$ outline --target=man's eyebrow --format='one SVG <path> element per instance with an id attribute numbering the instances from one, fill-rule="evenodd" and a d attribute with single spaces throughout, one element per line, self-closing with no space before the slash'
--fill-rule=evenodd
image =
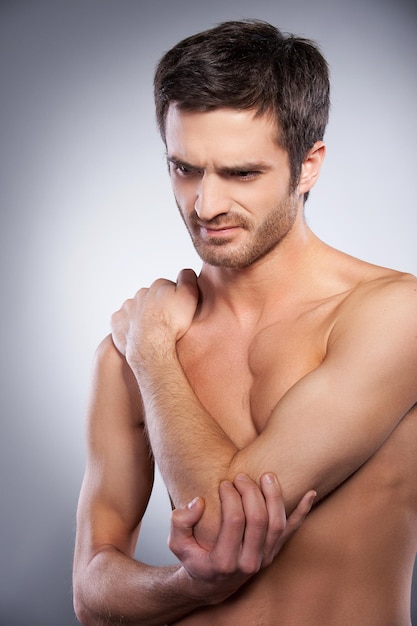
<path id="1" fill-rule="evenodd" d="M 237 163 L 234 165 L 222 167 L 218 169 L 219 173 L 223 173 L 227 174 L 229 173 L 244 172 L 262 172 L 267 171 L 271 169 L 271 165 L 266 162 L 262 161 L 253 162 L 245 162 Z"/>
<path id="2" fill-rule="evenodd" d="M 271 170 L 271 165 L 264 161 L 251 161 L 238 163 L 233 165 L 216 168 L 216 171 L 221 174 L 233 174 L 239 172 L 266 171 Z M 167 162 L 177 166 L 181 166 L 191 170 L 197 170 L 202 169 L 197 166 L 189 163 L 173 155 L 166 155 Z"/>

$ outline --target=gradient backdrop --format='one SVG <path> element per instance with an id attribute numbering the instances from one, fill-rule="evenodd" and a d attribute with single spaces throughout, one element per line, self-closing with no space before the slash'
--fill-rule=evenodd
<path id="1" fill-rule="evenodd" d="M 283 29 L 318 40 L 330 64 L 333 84 L 332 114 L 327 136 L 328 154 L 322 177 L 307 204 L 307 217 L 315 232 L 330 244 L 370 261 L 417 273 L 415 198 L 417 127 L 417 14 L 414 2 L 399 0 L 282 0 L 212 0 L 200 3 L 189 0 L 95 0 L 0 0 L 1 213 L 0 234 L 1 309 L 0 566 L 0 624 L 6 626 L 74 626 L 71 593 L 71 569 L 76 503 L 84 466 L 84 415 L 93 351 L 109 328 L 109 317 L 125 298 L 160 275 L 174 279 L 182 266 L 200 267 L 172 200 L 163 155 L 154 120 L 152 98 L 152 71 L 162 53 L 183 37 L 227 19 L 257 17 L 271 21 Z M 171 558 L 166 547 L 169 505 L 159 480 L 145 522 L 138 554 L 150 563 L 166 563 Z"/>

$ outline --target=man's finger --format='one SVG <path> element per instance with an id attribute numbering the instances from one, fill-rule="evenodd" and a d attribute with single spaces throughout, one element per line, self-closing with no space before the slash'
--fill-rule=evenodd
<path id="1" fill-rule="evenodd" d="M 305 494 L 299 503 L 296 508 L 292 513 L 287 520 L 286 533 L 292 533 L 299 528 L 307 515 L 310 511 L 317 495 L 317 491 L 311 490 Z"/>
<path id="2" fill-rule="evenodd" d="M 280 484 L 275 474 L 267 473 L 261 477 L 261 486 L 265 501 L 268 514 L 268 526 L 264 546 L 264 565 L 270 564 L 276 555 L 278 550 L 278 546 L 283 545 L 281 539 L 286 529 L 287 524 L 285 507 Z"/>
<path id="3" fill-rule="evenodd" d="M 197 277 L 193 269 L 184 269 L 179 272 L 177 279 L 177 289 L 186 289 L 194 298 L 198 298 L 198 290 Z"/>
<path id="4" fill-rule="evenodd" d="M 239 493 L 235 488 L 232 482 L 223 480 L 219 487 L 219 492 L 221 503 L 221 514 L 222 518 L 220 531 L 214 548 L 212 554 L 212 560 L 216 562 L 224 575 L 235 572 L 238 565 L 243 537 L 245 529 L 245 515 L 243 509 L 241 497 Z"/>
<path id="5" fill-rule="evenodd" d="M 263 558 L 264 547 L 269 521 L 268 513 L 264 496 L 261 491 L 258 485 L 245 474 L 240 474 L 234 479 L 234 484 L 241 496 L 246 522 L 244 537 L 240 560 L 240 564 L 241 570 L 249 574 L 253 574 L 260 570 Z"/>
<path id="6" fill-rule="evenodd" d="M 185 546 L 190 539 L 194 542 L 193 532 L 193 528 L 201 518 L 204 511 L 204 499 L 197 497 L 189 503 L 187 507 L 174 509 L 171 514 L 171 518 L 170 531 L 168 539 L 168 548 L 179 558 L 183 554 Z"/>
<path id="7" fill-rule="evenodd" d="M 300 527 L 304 521 L 305 518 L 310 511 L 316 497 L 316 492 L 312 490 L 306 493 L 300 501 L 296 508 L 287 519 L 286 527 L 284 532 L 279 539 L 277 545 L 277 554 L 284 544 Z"/>
<path id="8" fill-rule="evenodd" d="M 196 285 L 197 279 L 196 274 L 193 270 L 189 268 L 185 268 L 180 271 L 177 278 L 177 284 L 190 284 L 191 286 Z"/>

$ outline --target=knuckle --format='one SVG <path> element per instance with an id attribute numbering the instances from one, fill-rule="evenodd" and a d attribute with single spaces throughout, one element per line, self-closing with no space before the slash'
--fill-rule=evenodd
<path id="1" fill-rule="evenodd" d="M 187 557 L 188 551 L 187 547 L 176 539 L 172 533 L 170 533 L 167 539 L 167 545 L 169 549 L 179 560 L 183 561 Z"/>
<path id="2" fill-rule="evenodd" d="M 275 555 L 264 555 L 264 557 L 262 561 L 262 567 L 267 567 L 272 564 Z"/>
<path id="3" fill-rule="evenodd" d="M 275 535 L 280 535 L 285 532 L 285 531 L 289 526 L 288 522 L 285 515 L 276 515 L 269 517 L 269 525 L 268 530 Z"/>
<path id="4" fill-rule="evenodd" d="M 179 511 L 175 510 L 171 512 L 170 517 L 170 533 L 169 535 L 171 538 L 175 536 L 176 532 L 181 528 L 181 516 Z"/>
<path id="5" fill-rule="evenodd" d="M 224 556 L 220 559 L 217 559 L 211 562 L 214 570 L 217 577 L 222 578 L 227 578 L 233 575 L 236 571 L 237 565 L 236 567 L 236 562 L 234 559 L 225 557 Z"/>
<path id="6" fill-rule="evenodd" d="M 169 533 L 167 541 L 167 545 L 170 551 L 174 553 L 174 554 L 178 554 L 178 547 L 177 542 L 176 542 L 172 533 Z"/>
<path id="7" fill-rule="evenodd" d="M 232 576 L 235 572 L 236 571 L 236 567 L 234 563 L 230 562 L 229 563 L 225 563 L 220 567 L 218 569 L 218 575 L 222 578 L 228 578 Z"/>
<path id="8" fill-rule="evenodd" d="M 254 557 L 252 558 L 246 558 L 241 564 L 240 568 L 242 573 L 247 576 L 251 576 L 259 572 L 263 560 L 259 557 Z"/>
<path id="9" fill-rule="evenodd" d="M 266 512 L 260 511 L 256 511 L 247 515 L 247 524 L 251 526 L 255 529 L 265 529 L 268 524 L 268 517 Z"/>
<path id="10" fill-rule="evenodd" d="M 163 278 L 159 278 L 154 281 L 151 286 L 151 289 L 157 291 L 174 285 L 174 283 L 173 282 Z"/>
<path id="11" fill-rule="evenodd" d="M 244 513 L 240 511 L 235 511 L 231 513 L 230 512 L 228 519 L 228 524 L 233 528 L 239 529 L 243 527 L 245 524 L 245 520 Z"/>
<path id="12" fill-rule="evenodd" d="M 270 521 L 270 529 L 277 534 L 279 534 L 283 533 L 288 526 L 285 520 L 283 519 L 273 519 L 271 520 Z"/>

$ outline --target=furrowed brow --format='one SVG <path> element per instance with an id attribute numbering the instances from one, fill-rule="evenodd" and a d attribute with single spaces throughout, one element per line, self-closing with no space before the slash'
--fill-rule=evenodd
<path id="1" fill-rule="evenodd" d="M 267 163 L 262 161 L 256 162 L 247 162 L 237 163 L 232 166 L 222 167 L 218 169 L 219 173 L 224 175 L 228 175 L 233 174 L 237 172 L 264 172 L 270 170 L 271 166 Z"/>
<path id="2" fill-rule="evenodd" d="M 244 162 L 233 165 L 216 168 L 217 172 L 222 175 L 231 175 L 240 172 L 263 172 L 271 170 L 271 165 L 263 161 L 258 161 L 256 162 Z M 166 155 L 167 163 L 172 164 L 178 167 L 184 167 L 191 170 L 199 170 L 199 167 L 188 162 L 173 155 Z"/>

